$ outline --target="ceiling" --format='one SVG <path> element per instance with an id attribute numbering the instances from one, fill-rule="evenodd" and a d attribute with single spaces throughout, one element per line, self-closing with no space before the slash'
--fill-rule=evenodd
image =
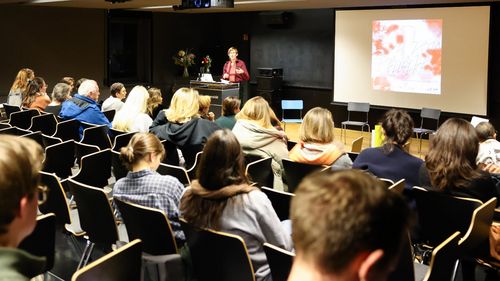
<path id="1" fill-rule="evenodd" d="M 234 8 L 227 9 L 217 8 L 184 10 L 175 12 L 190 13 L 227 12 L 260 11 L 285 10 L 303 9 L 326 8 L 359 7 L 394 6 L 438 4 L 475 3 L 499 2 L 500 0 L 415 0 L 375 0 L 371 1 L 363 0 L 234 0 Z M 174 12 L 171 5 L 180 5 L 182 0 L 133 0 L 123 3 L 111 3 L 104 0 L 0 0 L 0 4 L 11 4 L 37 6 L 63 7 L 82 8 L 113 9 L 125 9 L 140 10 L 162 12 Z"/>

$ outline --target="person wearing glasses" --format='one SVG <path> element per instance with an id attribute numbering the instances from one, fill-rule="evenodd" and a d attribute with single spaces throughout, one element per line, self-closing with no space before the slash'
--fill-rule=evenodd
<path id="1" fill-rule="evenodd" d="M 1 135 L 0 140 L 0 261 L 0 280 L 28 280 L 42 273 L 45 267 L 45 258 L 37 257 L 17 248 L 22 241 L 34 230 L 36 223 L 40 181 L 39 171 L 42 167 L 43 152 L 40 146 L 34 141 L 30 139 L 6 135 Z"/>

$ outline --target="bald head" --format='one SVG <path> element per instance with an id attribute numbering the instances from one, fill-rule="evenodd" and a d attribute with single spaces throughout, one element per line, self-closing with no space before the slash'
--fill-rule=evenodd
<path id="1" fill-rule="evenodd" d="M 92 80 L 88 79 L 90 80 L 85 80 L 80 86 L 78 89 L 78 94 L 92 99 L 96 101 L 98 100 L 100 94 L 99 89 L 99 88 L 96 81 Z"/>

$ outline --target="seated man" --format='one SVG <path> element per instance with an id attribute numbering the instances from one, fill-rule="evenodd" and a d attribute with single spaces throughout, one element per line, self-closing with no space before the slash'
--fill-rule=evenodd
<path id="1" fill-rule="evenodd" d="M 38 200 L 39 172 L 42 167 L 43 152 L 40 146 L 34 141 L 30 139 L 4 135 L 0 135 L 0 280 L 27 280 L 42 273 L 45 266 L 45 258 L 36 257 L 22 250 L 16 249 L 22 240 L 34 230 L 36 223 Z"/>
<path id="2" fill-rule="evenodd" d="M 359 280 L 386 280 L 388 275 L 394 268 L 397 263 L 403 238 L 407 233 L 409 210 L 403 198 L 398 194 L 388 191 L 379 181 L 367 174 L 356 170 L 348 170 L 335 173 L 321 173 L 304 179 L 296 191 L 291 204 L 292 236 L 295 245 L 296 255 L 288 281 Z"/>
<path id="3" fill-rule="evenodd" d="M 73 98 L 63 102 L 59 115 L 64 120 L 75 119 L 79 121 L 100 125 L 106 125 L 111 129 L 111 124 L 104 114 L 101 112 L 100 107 L 97 103 L 100 94 L 97 82 L 93 80 L 85 80 L 78 89 L 78 94 L 75 94 Z M 80 138 L 83 134 L 83 129 L 81 126 L 80 131 Z"/>

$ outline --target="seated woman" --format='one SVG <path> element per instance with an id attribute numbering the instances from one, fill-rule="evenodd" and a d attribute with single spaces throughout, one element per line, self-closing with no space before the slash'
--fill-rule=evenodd
<path id="1" fill-rule="evenodd" d="M 113 83 L 110 88 L 110 96 L 103 102 L 102 107 L 102 111 L 107 111 L 114 110 L 118 111 L 122 108 L 124 104 L 122 100 L 126 98 L 127 94 L 127 92 L 125 86 L 121 83 Z"/>
<path id="2" fill-rule="evenodd" d="M 149 130 L 160 138 L 168 141 L 174 144 L 181 150 L 186 162 L 186 167 L 191 167 L 194 162 L 196 153 L 202 150 L 206 141 L 211 134 L 220 128 L 213 122 L 200 118 L 198 114 L 199 104 L 198 91 L 188 88 L 181 88 L 173 94 L 170 106 L 167 110 L 160 111 Z"/>
<path id="3" fill-rule="evenodd" d="M 182 217 L 195 226 L 214 229 L 238 235 L 243 238 L 247 247 L 257 280 L 270 280 L 270 271 L 263 248 L 263 243 L 267 242 L 288 250 L 292 250 L 291 236 L 286 232 L 266 195 L 257 188 L 249 185 L 249 181 L 245 174 L 244 157 L 240 146 L 234 134 L 227 128 L 214 133 L 208 140 L 203 153 L 198 171 L 198 180 L 194 180 L 181 199 L 180 210 Z"/>
<path id="4" fill-rule="evenodd" d="M 432 190 L 442 191 L 454 196 L 467 197 L 478 199 L 485 202 L 493 197 L 500 199 L 498 195 L 493 181 L 488 173 L 480 169 L 476 163 L 476 157 L 478 153 L 479 145 L 479 140 L 474 128 L 468 121 L 458 118 L 450 118 L 440 126 L 430 144 L 430 150 L 425 159 L 426 161 L 420 170 L 420 183 L 422 187 Z"/>
<path id="5" fill-rule="evenodd" d="M 410 189 L 414 186 L 419 185 L 419 169 L 423 162 L 422 160 L 409 154 L 405 149 L 409 144 L 409 140 L 413 132 L 414 125 L 413 120 L 406 111 L 398 109 L 391 109 L 385 113 L 381 124 L 385 137 L 384 146 L 375 148 L 368 148 L 362 151 L 353 163 L 353 168 L 367 170 L 379 178 L 386 178 L 395 182 L 405 178 L 405 188 Z"/>
<path id="6" fill-rule="evenodd" d="M 231 130 L 232 130 L 236 122 L 235 116 L 240 110 L 241 101 L 236 97 L 232 96 L 229 96 L 224 99 L 222 103 L 222 116 L 221 116 L 215 120 L 215 123 L 221 127 L 222 128 L 227 128 Z"/>
<path id="7" fill-rule="evenodd" d="M 137 133 L 131 139 L 129 143 L 126 147 L 121 148 L 120 158 L 129 170 L 127 176 L 118 180 L 113 187 L 113 197 L 125 201 L 130 202 L 164 211 L 170 222 L 176 238 L 180 242 L 184 241 L 185 237 L 180 227 L 179 219 L 179 212 L 178 208 L 184 187 L 176 178 L 166 175 L 161 175 L 156 172 L 161 160 L 165 156 L 165 151 L 159 139 L 151 133 Z"/>
<path id="8" fill-rule="evenodd" d="M 153 121 L 147 113 L 147 103 L 149 96 L 148 90 L 142 86 L 135 86 L 130 93 L 129 96 L 121 109 L 116 114 L 113 120 L 112 125 L 114 129 L 127 132 L 148 132 L 151 125 Z"/>
<path id="9" fill-rule="evenodd" d="M 206 119 L 212 121 L 214 121 L 215 117 L 214 113 L 209 111 L 211 103 L 211 97 L 206 95 L 200 95 L 199 98 L 199 114 L 201 118 Z"/>
<path id="10" fill-rule="evenodd" d="M 27 88 L 25 93 L 23 95 L 22 107 L 37 109 L 41 111 L 44 111 L 46 107 L 50 104 L 51 101 L 49 96 L 45 93 L 41 92 L 42 86 L 46 89 L 46 85 L 42 78 L 43 85 L 41 85 L 34 80 L 30 81 Z"/>
<path id="11" fill-rule="evenodd" d="M 333 165 L 334 169 L 352 168 L 352 161 L 346 153 L 342 143 L 334 141 L 334 124 L 332 115 L 330 111 L 324 108 L 316 107 L 307 112 L 299 129 L 299 142 L 289 151 L 289 158 L 294 161 L 308 164 L 323 165 Z"/>
<path id="12" fill-rule="evenodd" d="M 259 96 L 257 96 L 248 100 L 236 117 L 237 122 L 233 128 L 233 132 L 238 139 L 245 154 L 254 155 L 264 157 L 272 157 L 272 167 L 274 175 L 274 184 L 273 188 L 279 190 L 287 190 L 284 186 L 282 179 L 283 170 L 282 159 L 288 157 L 287 141 L 285 133 L 276 129 L 271 123 L 271 116 L 276 116 L 265 99 Z"/>
<path id="13" fill-rule="evenodd" d="M 149 116 L 153 119 L 157 116 L 160 111 L 164 109 L 163 104 L 163 100 L 161 90 L 157 88 L 153 87 L 148 89 L 149 96 L 148 103 L 148 112 Z"/>

